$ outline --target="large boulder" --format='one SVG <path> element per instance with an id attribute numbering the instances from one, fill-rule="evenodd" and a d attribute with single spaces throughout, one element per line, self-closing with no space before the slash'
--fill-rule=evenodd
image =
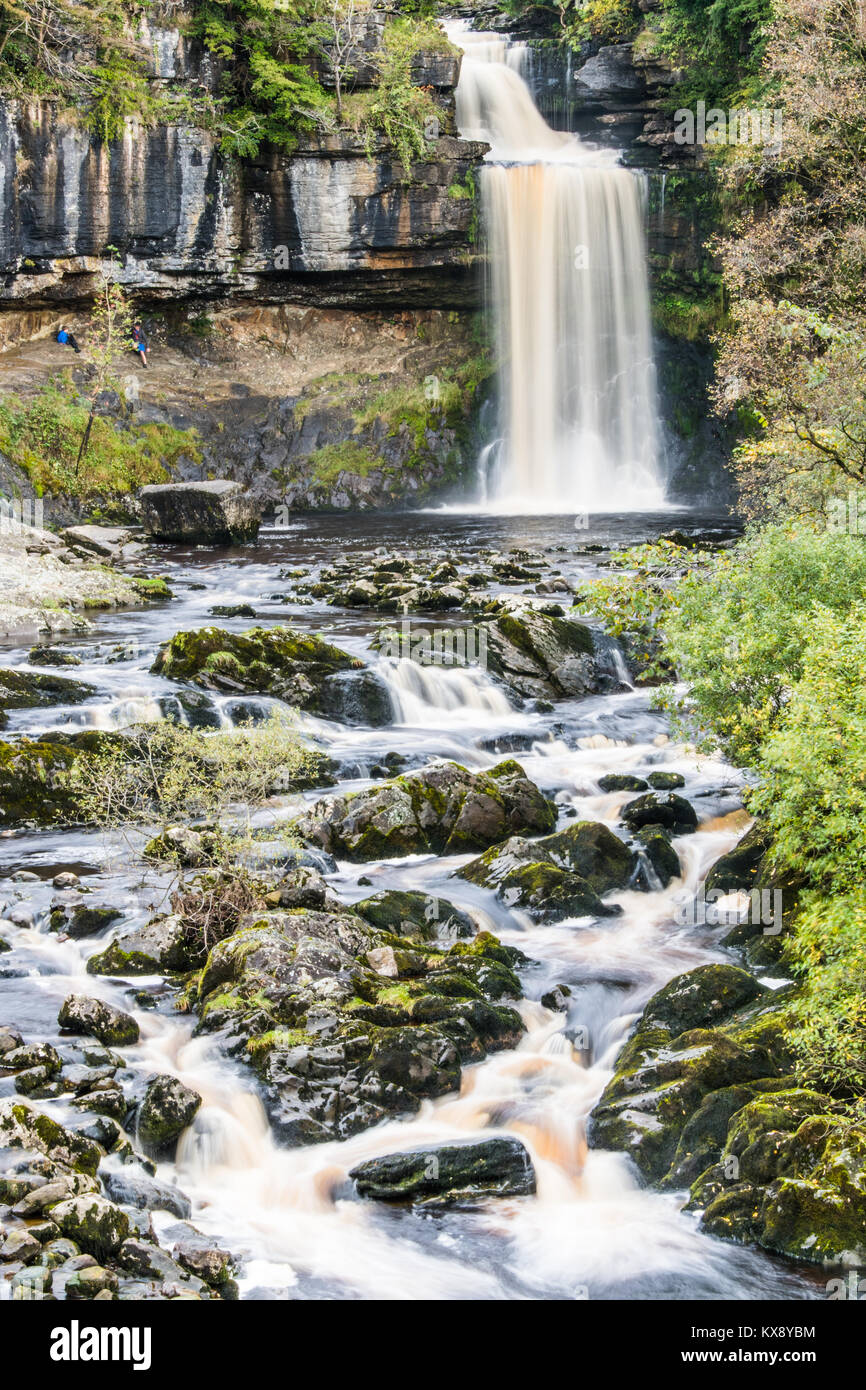
<path id="1" fill-rule="evenodd" d="M 94 975 L 126 977 L 144 976 L 191 969 L 203 962 L 203 951 L 197 950 L 182 922 L 176 915 L 156 917 L 142 927 L 117 937 L 102 951 L 89 957 L 87 964 L 87 972 Z"/>
<path id="2" fill-rule="evenodd" d="M 505 611 L 478 627 L 476 641 L 485 646 L 487 669 L 502 679 L 516 692 L 526 697 L 554 699 L 571 696 L 583 696 L 617 688 L 619 683 L 596 654 L 592 631 L 585 624 L 546 612 L 539 608 L 526 605 Z"/>
<path id="3" fill-rule="evenodd" d="M 559 832 L 533 841 L 516 835 L 504 843 L 493 847 L 458 871 L 459 875 L 481 886 L 493 888 L 502 902 L 511 907 L 521 907 L 538 921 L 557 921 L 569 917 L 612 915 L 620 910 L 603 904 L 600 894 L 630 886 L 638 864 L 637 855 L 602 823 L 578 822 Z"/>
<path id="4" fill-rule="evenodd" d="M 512 967 L 521 957 L 485 933 L 445 949 L 380 930 L 353 912 L 297 909 L 258 916 L 212 949 L 200 982 L 201 1030 L 217 1032 L 225 1049 L 256 1069 L 273 1126 L 284 1143 L 301 1144 L 345 1137 L 394 1115 L 412 1113 L 422 1101 L 459 1088 L 462 1063 L 482 1059 L 489 1050 L 517 1045 L 524 1029 L 518 1013 L 504 1001 L 519 998 L 522 989 Z"/>
<path id="5" fill-rule="evenodd" d="M 671 791 L 663 792 L 650 791 L 625 804 L 620 813 L 622 819 L 633 832 L 651 825 L 657 825 L 676 835 L 691 833 L 697 829 L 698 819 L 693 806 L 686 799 Z"/>
<path id="6" fill-rule="evenodd" d="M 131 1045 L 139 1041 L 139 1026 L 131 1016 L 101 1000 L 83 995 L 74 994 L 67 997 L 58 1013 L 58 1023 L 63 1030 L 76 1034 L 94 1037 L 108 1047 Z"/>
<path id="7" fill-rule="evenodd" d="M 358 1164 L 349 1174 L 360 1196 L 387 1201 L 451 1201 L 482 1200 L 492 1197 L 530 1195 L 536 1191 L 535 1173 L 527 1150 L 519 1140 L 510 1138 L 491 1138 L 480 1142 L 445 1145 L 385 1155 Z"/>
<path id="8" fill-rule="evenodd" d="M 85 1252 L 98 1258 L 116 1253 L 129 1234 L 130 1224 L 128 1215 L 114 1203 L 96 1193 L 67 1199 L 50 1208 L 50 1218 L 59 1228 L 62 1235 L 72 1240 Z"/>
<path id="9" fill-rule="evenodd" d="M 476 929 L 472 919 L 465 913 L 444 899 L 413 891 L 385 890 L 354 904 L 353 911 L 377 928 L 395 935 L 424 942 L 450 938 L 455 939 L 474 936 Z"/>
<path id="10" fill-rule="evenodd" d="M 714 863 L 707 874 L 704 890 L 726 893 L 737 891 L 750 892 L 755 885 L 759 867 L 770 846 L 770 838 L 765 828 L 757 824 L 752 826 L 734 848 Z"/>
<path id="11" fill-rule="evenodd" d="M 204 689 L 237 694 L 265 694 L 278 697 L 295 706 L 348 721 L 385 724 L 392 720 L 391 704 L 384 687 L 361 661 L 313 634 L 298 632 L 286 626 L 270 628 L 255 627 L 236 635 L 216 626 L 177 634 L 159 650 L 152 671 L 173 680 L 190 681 Z"/>
<path id="12" fill-rule="evenodd" d="M 509 760 L 484 773 L 472 773 L 455 763 L 446 763 L 409 773 L 365 790 L 317 802 L 290 826 L 300 837 L 334 854 L 360 861 L 419 853 L 453 853 L 486 848 L 519 831 L 540 832 L 552 830 L 555 823 L 554 809 L 516 761 Z"/>
<path id="13" fill-rule="evenodd" d="M 256 539 L 261 521 L 260 505 L 238 483 L 227 480 L 205 481 L 145 486 L 139 493 L 144 530 L 156 540 L 222 545 L 238 544 Z"/>
<path id="14" fill-rule="evenodd" d="M 746 1086 L 783 1075 L 791 1063 L 780 1020 L 786 1007 L 745 971 L 730 965 L 707 965 L 675 978 L 650 999 L 634 1032 L 618 1058 L 615 1073 L 591 1115 L 588 1133 L 591 1146 L 626 1151 L 646 1178 L 659 1181 L 685 1161 L 692 1149 L 678 1150 L 689 1120 L 699 1111 L 710 1093 L 726 1088 Z"/>

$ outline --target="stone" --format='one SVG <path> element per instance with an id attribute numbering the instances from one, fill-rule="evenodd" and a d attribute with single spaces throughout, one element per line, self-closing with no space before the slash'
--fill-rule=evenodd
<path id="1" fill-rule="evenodd" d="M 621 810 L 621 818 L 633 831 L 649 825 L 659 825 L 675 835 L 690 833 L 696 830 L 698 822 L 696 812 L 690 803 L 674 792 L 648 792 L 627 803 Z"/>
<path id="2" fill-rule="evenodd" d="M 291 824 L 291 829 L 309 842 L 335 854 L 362 860 L 429 852 L 449 854 L 471 849 L 483 849 L 518 831 L 552 830 L 555 819 L 553 808 L 516 761 L 506 761 L 485 773 L 471 773 L 456 763 L 445 763 L 404 775 L 365 790 L 317 802 Z"/>
<path id="3" fill-rule="evenodd" d="M 83 902 L 52 904 L 50 919 L 51 930 L 62 932 L 76 940 L 85 938 L 100 933 L 123 916 L 123 911 L 110 904 Z"/>
<path id="4" fill-rule="evenodd" d="M 757 824 L 751 827 L 734 848 L 714 863 L 707 874 L 704 891 L 716 891 L 724 893 L 739 891 L 750 892 L 755 885 L 759 867 L 770 847 L 770 838 L 764 826 Z"/>
<path id="5" fill-rule="evenodd" d="M 648 825 L 640 828 L 635 836 L 660 886 L 666 888 L 672 880 L 682 876 L 682 868 L 679 857 L 663 827 L 656 825 Z"/>
<path id="6" fill-rule="evenodd" d="M 50 673 L 15 670 L 0 667 L 0 728 L 5 728 L 7 723 L 6 709 L 44 707 L 69 704 L 78 704 L 95 694 L 95 689 L 92 685 Z"/>
<path id="7" fill-rule="evenodd" d="M 25 1226 L 11 1229 L 0 1247 L 0 1260 L 9 1262 L 15 1260 L 28 1264 L 41 1252 L 41 1245 L 38 1239 L 30 1233 Z"/>
<path id="8" fill-rule="evenodd" d="M 643 791 L 648 790 L 649 783 L 642 778 L 632 774 L 615 774 L 611 773 L 599 778 L 598 785 L 601 791 L 607 793 L 623 791 Z"/>
<path id="9" fill-rule="evenodd" d="M 225 479 L 213 481 L 150 485 L 141 489 L 139 495 L 145 532 L 156 540 L 216 545 L 241 544 L 256 539 L 261 521 L 260 509 L 241 484 Z"/>
<path id="10" fill-rule="evenodd" d="M 493 1138 L 475 1143 L 445 1145 L 391 1154 L 365 1161 L 351 1170 L 349 1175 L 361 1197 L 387 1201 L 479 1201 L 494 1197 L 510 1197 L 533 1194 L 536 1189 L 535 1175 L 528 1152 L 519 1139 Z"/>
<path id="11" fill-rule="evenodd" d="M 230 1282 L 236 1264 L 231 1254 L 216 1241 L 204 1235 L 187 1223 L 178 1223 L 169 1228 L 164 1234 L 165 1241 L 170 1244 L 173 1259 L 190 1273 L 212 1287 L 218 1288 Z"/>
<path id="12" fill-rule="evenodd" d="M 203 952 L 196 949 L 179 917 L 172 915 L 153 919 L 141 928 L 114 938 L 104 950 L 88 957 L 86 969 L 89 974 L 103 976 L 131 977 L 155 975 L 173 971 L 191 970 L 203 960 Z"/>
<path id="13" fill-rule="evenodd" d="M 109 1047 L 134 1045 L 139 1039 L 139 1026 L 131 1016 L 100 1000 L 85 995 L 70 995 L 64 1002 L 58 1015 L 59 1026 L 72 1033 L 95 1037 L 98 1041 Z"/>
<path id="14" fill-rule="evenodd" d="M 647 781 L 650 787 L 655 790 L 668 791 L 674 790 L 685 786 L 685 779 L 681 774 L 671 771 L 657 770 L 647 774 Z"/>
<path id="15" fill-rule="evenodd" d="M 74 1241 L 85 1252 L 99 1259 L 114 1254 L 128 1236 L 130 1224 L 128 1215 L 117 1205 L 96 1194 L 70 1198 L 51 1208 L 51 1218 L 65 1236 Z"/>
<path id="16" fill-rule="evenodd" d="M 149 1079 L 137 1115 L 137 1135 L 142 1144 L 153 1153 L 166 1153 L 172 1150 L 183 1130 L 191 1123 L 202 1103 L 201 1096 L 178 1079 L 167 1074 L 160 1074 Z"/>
<path id="17" fill-rule="evenodd" d="M 440 938 L 465 939 L 475 935 L 475 924 L 467 914 L 443 899 L 418 892 L 386 890 L 354 904 L 352 910 L 378 929 L 417 941 L 435 941 Z"/>
<path id="18" fill-rule="evenodd" d="M 177 1188 L 148 1176 L 142 1172 L 132 1171 L 130 1164 L 106 1174 L 105 1189 L 109 1198 L 123 1206 L 130 1206 L 147 1211 L 166 1210 L 183 1221 L 191 1215 L 191 1204 L 189 1198 Z"/>
<path id="19" fill-rule="evenodd" d="M 74 1272 L 66 1282 L 64 1290 L 66 1298 L 73 1301 L 84 1300 L 93 1300 L 107 1292 L 113 1298 L 118 1286 L 117 1274 L 96 1264 Z"/>

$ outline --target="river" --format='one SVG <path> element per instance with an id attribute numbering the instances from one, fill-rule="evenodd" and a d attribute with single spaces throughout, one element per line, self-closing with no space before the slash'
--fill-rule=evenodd
<path id="1" fill-rule="evenodd" d="M 437 512 L 398 516 L 300 518 L 281 531 L 264 530 L 257 545 L 230 552 L 153 548 L 147 567 L 167 576 L 176 598 L 157 608 L 98 615 L 91 634 L 62 640 L 82 661 L 72 674 L 97 688 L 83 706 L 10 712 L 11 734 L 48 728 L 119 727 L 158 713 L 177 685 L 148 673 L 157 647 L 175 632 L 205 625 L 214 604 L 250 603 L 263 624 L 285 621 L 325 637 L 377 666 L 391 689 L 395 722 L 384 728 L 350 727 L 302 716 L 302 729 L 339 761 L 339 790 L 368 785 L 372 767 L 388 752 L 401 752 L 412 767 L 449 757 L 475 770 L 491 766 L 510 749 L 562 813 L 615 825 L 625 793 L 601 793 L 597 780 L 606 773 L 663 767 L 682 773 L 701 822 L 698 833 L 675 841 L 685 872 L 664 891 L 614 894 L 624 911 L 616 918 L 537 925 L 451 873 L 467 858 L 430 856 L 360 865 L 339 862 L 328 883 L 348 903 L 384 887 L 419 888 L 448 898 L 530 957 L 520 1009 L 528 1029 L 519 1047 L 465 1068 L 460 1094 L 425 1103 L 414 1118 L 393 1121 L 345 1141 L 287 1150 L 276 1145 L 247 1071 L 224 1059 L 213 1036 L 193 1037 L 193 1019 L 174 1010 L 174 991 L 159 978 L 127 981 L 85 975 L 87 957 L 163 905 L 166 883 L 136 857 L 136 843 L 81 830 L 5 832 L 0 839 L 0 908 L 29 908 L 33 923 L 2 924 L 12 949 L 0 958 L 0 1023 L 14 1024 L 28 1041 L 58 1040 L 58 1006 L 71 991 L 100 995 L 134 1014 L 142 1041 L 122 1051 L 131 1077 L 169 1071 L 202 1094 L 205 1102 L 160 1179 L 177 1185 L 192 1199 L 194 1224 L 223 1240 L 242 1261 L 239 1282 L 242 1298 L 411 1299 L 807 1299 L 819 1296 L 816 1280 L 791 1264 L 699 1234 L 696 1217 L 680 1210 L 686 1194 L 657 1194 L 642 1186 L 624 1155 L 586 1149 L 585 1120 L 611 1075 L 615 1058 L 647 998 L 672 976 L 725 956 L 716 945 L 722 929 L 687 925 L 684 910 L 711 863 L 743 833 L 739 773 L 674 742 L 645 689 L 561 702 L 548 714 L 517 708 L 486 673 L 402 666 L 372 653 L 373 613 L 282 601 L 289 586 L 281 571 L 308 567 L 311 578 L 336 557 L 450 551 L 463 562 L 516 544 L 544 555 L 572 584 L 598 575 L 608 549 L 670 529 L 672 514 L 598 520 L 577 535 L 568 517 L 518 518 Z M 537 1195 L 434 1213 L 358 1201 L 346 1174 L 362 1158 L 423 1144 L 502 1133 L 523 1139 L 539 1177 Z M 123 908 L 123 919 L 95 938 L 61 941 L 47 927 L 53 875 L 72 868 L 87 886 Z M 254 717 L 268 701 L 219 698 L 224 722 Z M 560 982 L 571 989 L 567 1015 L 542 1006 L 540 996 Z M 277 798 L 259 820 L 284 820 L 302 797 Z M 26 667 L 28 648 L 6 642 L 4 664 Z M 60 1099 L 44 1103 L 62 1120 L 78 1116 Z M 219 619 L 219 625 L 241 632 L 251 619 Z M 10 1076 L 0 1081 L 0 1096 L 14 1094 Z M 155 1229 L 175 1218 L 156 1212 Z"/>

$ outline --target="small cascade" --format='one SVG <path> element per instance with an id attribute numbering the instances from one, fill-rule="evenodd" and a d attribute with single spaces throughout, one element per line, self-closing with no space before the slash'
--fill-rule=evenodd
<path id="1" fill-rule="evenodd" d="M 409 659 L 388 658 L 379 665 L 378 672 L 388 689 L 396 714 L 394 722 L 428 728 L 432 722 L 442 725 L 444 715 L 450 715 L 457 723 L 466 724 L 471 712 L 491 716 L 506 716 L 514 712 L 507 696 L 479 666 L 451 667 L 422 665 Z"/>

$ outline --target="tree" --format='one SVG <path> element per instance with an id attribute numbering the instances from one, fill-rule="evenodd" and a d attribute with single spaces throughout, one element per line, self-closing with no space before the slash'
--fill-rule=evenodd
<path id="1" fill-rule="evenodd" d="M 89 344 L 89 356 L 96 370 L 91 383 L 90 407 L 77 458 L 75 471 L 77 475 L 85 457 L 100 396 L 114 381 L 115 364 L 121 352 L 128 350 L 132 324 L 132 313 L 124 290 L 116 278 L 115 271 L 118 264 L 114 248 L 108 248 L 112 255 L 110 271 L 103 266 L 100 271 L 99 284 L 90 317 L 91 340 Z"/>
<path id="2" fill-rule="evenodd" d="M 328 35 L 324 49 L 333 77 L 335 88 L 337 121 L 342 121 L 344 83 L 354 75 L 354 66 L 366 28 L 366 20 L 371 8 L 371 0 L 327 0 L 327 25 Z"/>

